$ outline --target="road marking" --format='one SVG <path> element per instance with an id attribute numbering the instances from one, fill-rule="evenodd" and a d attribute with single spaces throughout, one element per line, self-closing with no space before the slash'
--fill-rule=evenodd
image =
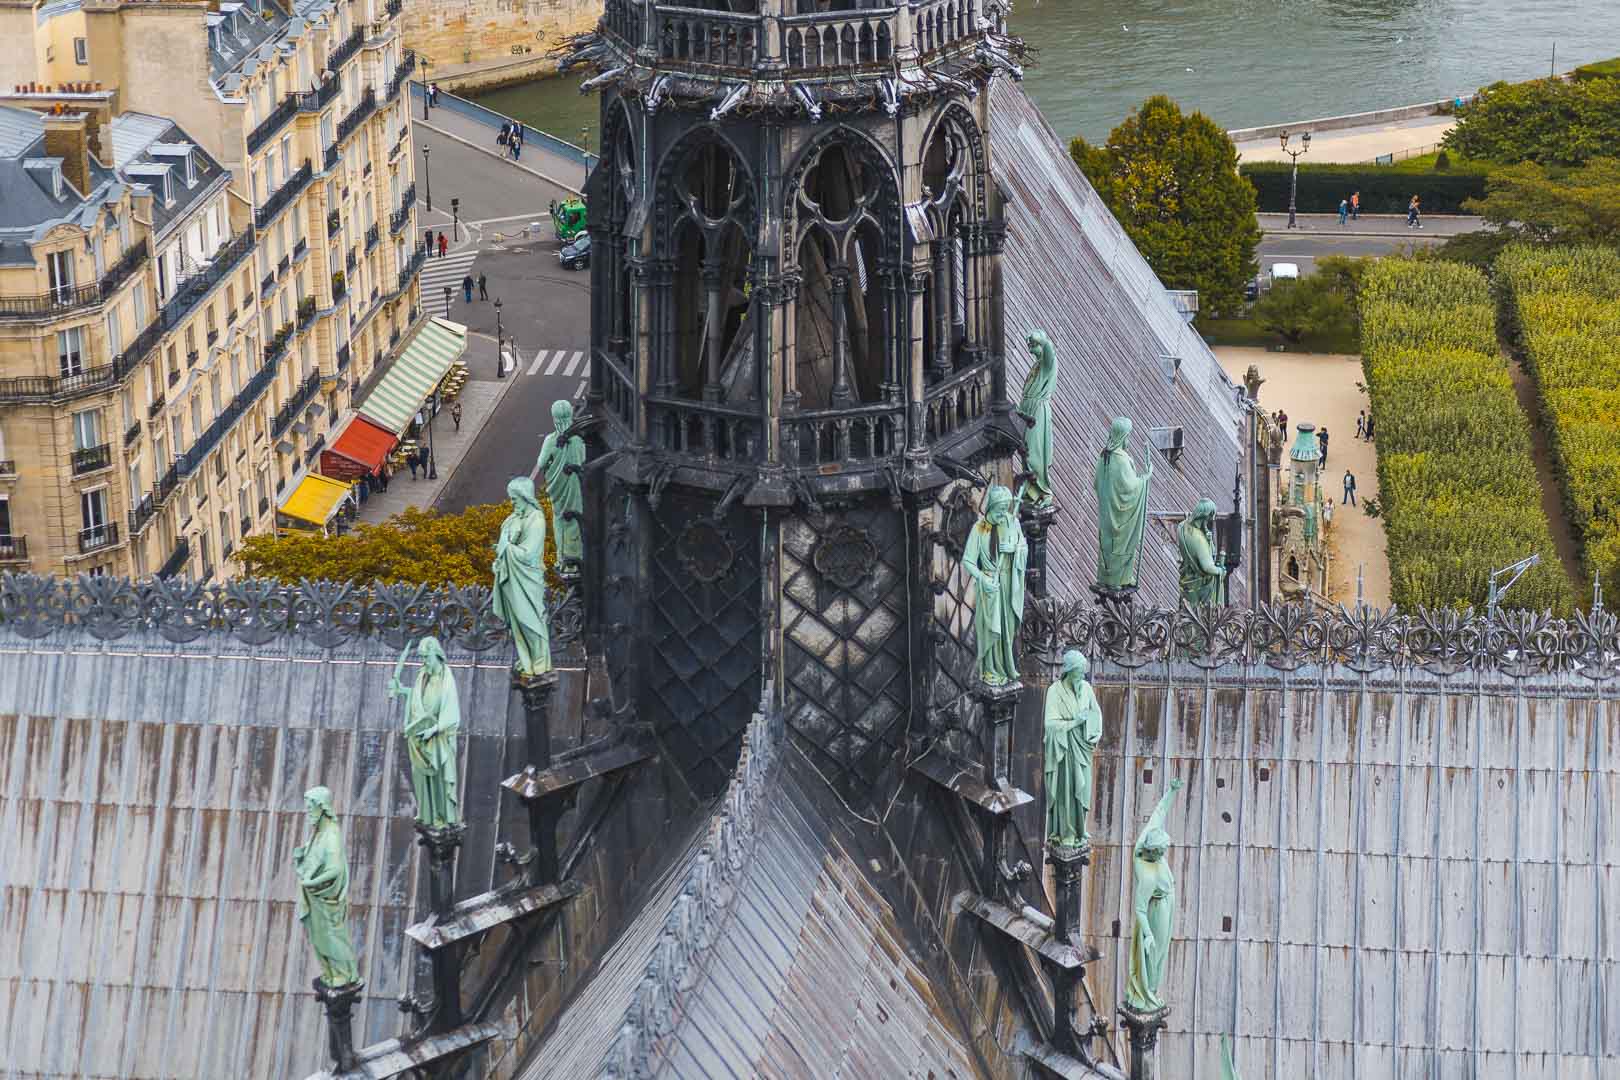
<path id="1" fill-rule="evenodd" d="M 574 396 L 577 399 L 583 399 L 586 393 L 588 381 L 583 379 L 579 383 Z"/>
<path id="2" fill-rule="evenodd" d="M 534 361 L 528 370 L 528 375 L 533 376 L 537 374 L 546 355 L 546 350 L 537 350 Z"/>
<path id="3" fill-rule="evenodd" d="M 549 377 L 556 373 L 562 361 L 568 353 L 564 350 L 557 350 L 545 371 L 545 375 Z"/>
<path id="4" fill-rule="evenodd" d="M 501 372 L 511 371 L 515 377 L 522 374 L 521 369 L 521 359 L 511 350 L 503 350 L 500 368 Z"/>
<path id="5" fill-rule="evenodd" d="M 575 351 L 570 359 L 566 369 L 563 373 L 564 377 L 573 377 L 584 354 L 582 351 Z"/>

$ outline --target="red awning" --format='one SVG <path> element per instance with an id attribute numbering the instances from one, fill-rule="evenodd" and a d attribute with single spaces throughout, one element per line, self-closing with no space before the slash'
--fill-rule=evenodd
<path id="1" fill-rule="evenodd" d="M 378 427 L 357 415 L 331 446 L 322 452 L 322 472 L 328 476 L 345 479 L 352 479 L 373 472 L 382 465 L 398 439 L 393 433 Z"/>

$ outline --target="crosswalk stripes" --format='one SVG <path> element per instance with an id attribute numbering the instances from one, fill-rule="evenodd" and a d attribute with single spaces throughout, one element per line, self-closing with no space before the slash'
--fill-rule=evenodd
<path id="1" fill-rule="evenodd" d="M 563 349 L 555 350 L 542 348 L 536 351 L 526 370 L 527 375 L 559 376 L 565 378 L 573 377 L 577 374 L 589 375 L 589 363 L 586 350 Z"/>
<path id="2" fill-rule="evenodd" d="M 421 273 L 421 288 L 425 303 L 441 298 L 443 287 L 449 285 L 455 298 L 459 303 L 463 278 L 469 274 L 478 254 L 477 249 L 470 248 L 451 253 L 442 258 L 435 256 L 426 260 Z"/>

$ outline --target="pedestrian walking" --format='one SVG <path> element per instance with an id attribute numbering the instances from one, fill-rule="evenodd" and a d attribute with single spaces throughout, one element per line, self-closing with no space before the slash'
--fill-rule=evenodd
<path id="1" fill-rule="evenodd" d="M 474 285 L 474 280 L 470 274 L 466 274 L 462 282 L 462 286 L 464 293 L 464 302 L 470 303 L 472 300 L 472 296 Z"/>
<path id="2" fill-rule="evenodd" d="M 480 301 L 488 301 L 487 284 L 487 277 L 482 271 L 477 280 Z"/>
<path id="3" fill-rule="evenodd" d="M 1318 439 L 1320 450 L 1320 463 L 1322 467 L 1326 467 L 1328 455 L 1329 432 L 1325 427 L 1318 432 Z"/>
<path id="4" fill-rule="evenodd" d="M 434 233 L 430 228 L 425 235 L 424 247 L 431 254 L 434 248 Z"/>
<path id="5" fill-rule="evenodd" d="M 1411 198 L 1408 208 L 1408 219 L 1407 224 L 1409 228 L 1422 228 L 1420 220 L 1420 203 L 1419 196 L 1415 194 Z"/>
<path id="6" fill-rule="evenodd" d="M 441 258 L 446 257 L 448 244 L 446 236 L 441 230 L 438 235 L 438 253 Z"/>
<path id="7" fill-rule="evenodd" d="M 521 156 L 521 152 L 524 139 L 522 125 L 514 123 L 511 144 L 512 156 L 514 160 L 519 160 Z"/>
<path id="8" fill-rule="evenodd" d="M 417 479 L 417 465 L 416 450 L 411 450 L 406 453 L 406 460 L 410 470 L 412 479 Z"/>
<path id="9" fill-rule="evenodd" d="M 455 426 L 455 430 L 459 432 L 463 413 L 461 402 L 458 400 L 453 401 L 450 410 L 450 414 Z"/>
<path id="10" fill-rule="evenodd" d="M 1362 410 L 1358 415 L 1356 423 L 1356 431 L 1355 435 L 1358 440 L 1363 439 L 1365 434 L 1366 418 L 1365 410 Z"/>
<path id="11" fill-rule="evenodd" d="M 1343 478 L 1343 495 L 1342 502 L 1346 505 L 1358 505 L 1357 498 L 1357 484 L 1353 473 L 1347 468 Z"/>
<path id="12" fill-rule="evenodd" d="M 1352 193 L 1350 200 L 1351 216 L 1353 220 L 1359 220 L 1360 199 L 1358 191 Z"/>
<path id="13" fill-rule="evenodd" d="M 433 107 L 437 107 L 439 103 L 439 89 L 435 81 L 429 85 L 430 105 Z"/>
<path id="14" fill-rule="evenodd" d="M 1371 443 L 1374 439 L 1374 417 L 1370 414 L 1367 418 L 1365 430 L 1365 440 Z"/>
<path id="15" fill-rule="evenodd" d="M 1279 409 L 1278 414 L 1278 423 L 1285 438 L 1287 437 L 1289 429 L 1288 422 L 1288 417 L 1285 411 Z"/>
<path id="16" fill-rule="evenodd" d="M 1341 199 L 1338 209 L 1338 220 L 1341 227 L 1346 225 L 1349 213 L 1349 204 L 1348 199 Z"/>

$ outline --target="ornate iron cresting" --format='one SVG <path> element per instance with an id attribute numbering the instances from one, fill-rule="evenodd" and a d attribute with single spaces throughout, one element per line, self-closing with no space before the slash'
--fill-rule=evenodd
<path id="1" fill-rule="evenodd" d="M 1540 675 L 1577 674 L 1597 682 L 1620 676 L 1620 618 L 1600 607 L 1568 618 L 1527 611 L 1501 611 L 1491 618 L 1470 609 L 1428 609 L 1411 612 L 1273 605 L 1167 609 L 1049 598 L 1030 601 L 1023 628 L 1024 650 L 1038 661 L 1054 665 L 1064 649 L 1072 647 L 1130 669 L 1160 662 L 1183 661 L 1208 669 L 1236 666 L 1262 666 L 1288 672 L 1307 666 L 1336 666 L 1358 673 L 1411 669 L 1442 677 L 1467 672 L 1525 678 Z"/>
<path id="2" fill-rule="evenodd" d="M 361 584 L 306 579 L 295 586 L 265 579 L 236 579 L 217 586 L 159 577 L 141 580 L 85 575 L 73 579 L 7 573 L 0 577 L 0 627 L 29 640 L 68 630 L 82 631 L 99 640 L 114 640 L 133 633 L 152 632 L 174 643 L 186 643 L 210 634 L 226 634 L 252 646 L 290 637 L 321 648 L 335 648 L 357 638 L 376 638 L 395 648 L 427 635 L 476 653 L 507 643 L 507 627 L 491 610 L 489 590 L 478 586 L 434 589 L 419 585 Z M 553 646 L 565 645 L 581 636 L 577 584 L 569 583 L 550 595 Z"/>
<path id="3" fill-rule="evenodd" d="M 739 761 L 703 844 L 670 911 L 617 1034 L 605 1057 L 603 1074 L 621 1080 L 639 1080 L 652 1075 L 656 1063 L 652 1057 L 657 1040 L 672 1031 L 682 996 L 699 982 L 707 950 L 715 943 L 729 906 L 748 867 L 757 835 L 759 807 L 767 792 L 767 780 L 780 749 L 784 727 L 779 710 L 753 715 L 745 734 Z M 763 698 L 768 703 L 774 695 L 768 687 Z"/>

